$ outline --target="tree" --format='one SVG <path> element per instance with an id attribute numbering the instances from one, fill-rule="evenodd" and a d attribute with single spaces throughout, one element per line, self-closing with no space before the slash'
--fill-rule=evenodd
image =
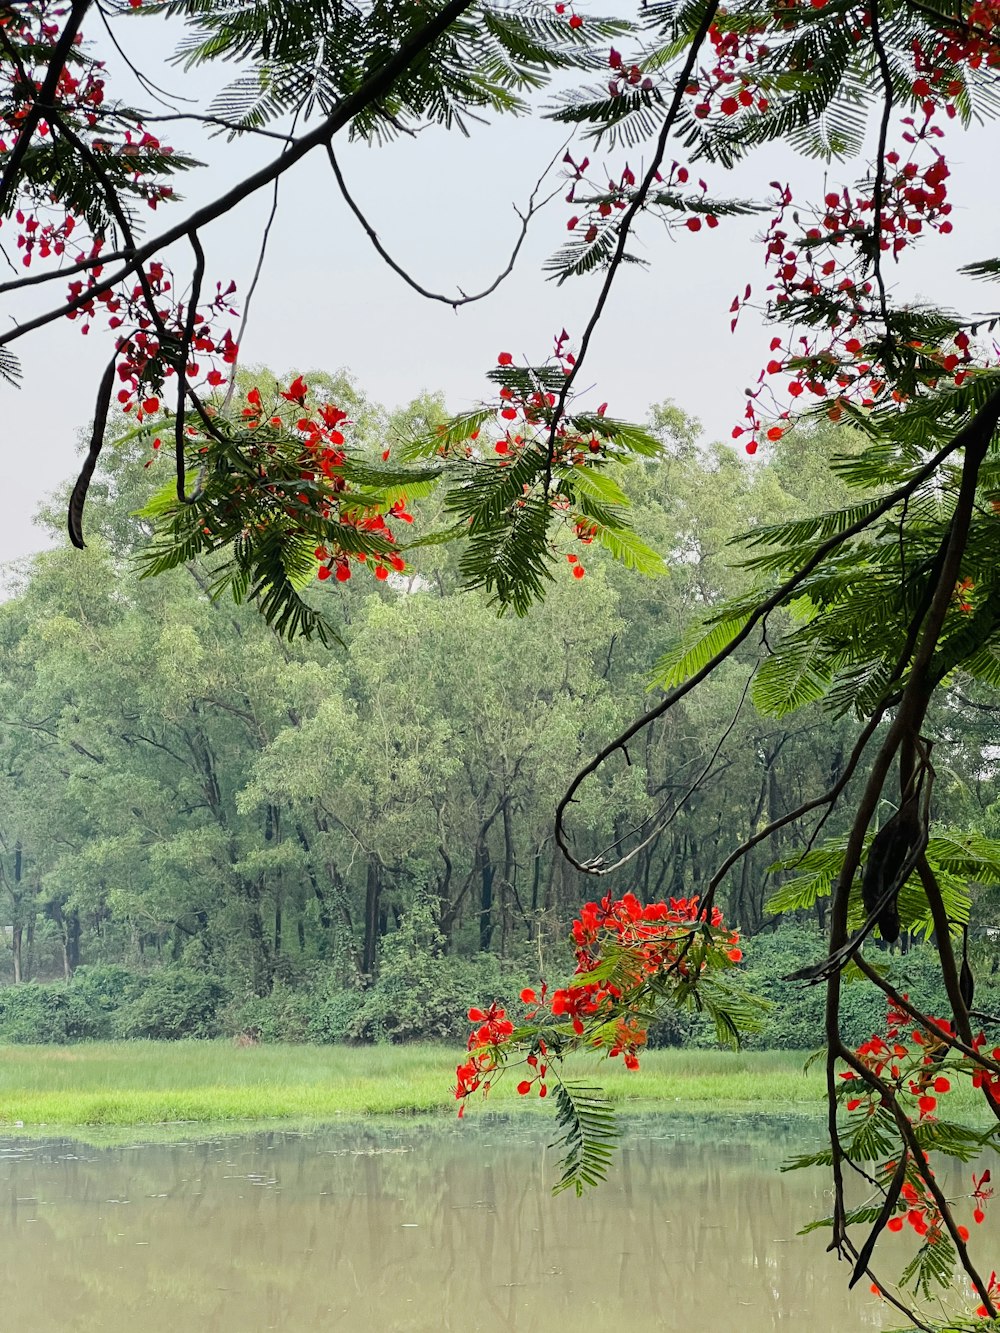
<path id="1" fill-rule="evenodd" d="M 997 1113 L 1000 1056 L 974 1028 L 973 977 L 952 942 L 966 910 L 964 884 L 994 874 L 993 846 L 951 838 L 934 824 L 936 718 L 957 705 L 963 674 L 997 687 L 996 431 L 1000 402 L 992 322 L 894 300 L 885 261 L 905 259 L 924 233 L 952 231 L 945 129 L 993 111 L 999 53 L 993 0 L 893 0 L 655 4 L 634 24 L 534 5 L 232 6 L 215 0 L 130 6 L 189 24 L 188 60 L 239 58 L 245 67 L 220 104 L 198 115 L 232 134 L 261 134 L 292 122 L 273 161 L 184 220 L 142 241 L 133 211 L 169 200 L 173 176 L 193 163 L 161 144 L 149 118 L 109 97 L 100 68 L 78 36 L 95 3 L 8 5 L 3 12 L 5 152 L 0 200 L 28 273 L 2 287 L 42 298 L 40 310 L 0 336 L 6 374 L 17 376 L 10 345 L 59 318 L 108 319 L 118 343 L 100 384 L 89 456 L 68 508 L 71 537 L 82 544 L 82 509 L 115 392 L 136 423 L 135 439 L 174 440 L 176 480 L 146 511 L 158 530 L 146 567 L 163 572 L 207 553 L 219 559 L 214 587 L 253 601 L 279 633 L 334 637 L 313 578 L 345 581 L 359 565 L 405 572 L 409 501 L 444 481 L 444 537 L 463 537 L 462 578 L 520 613 L 541 596 L 563 554 L 582 577 L 587 544 L 597 538 L 628 565 L 655 574 L 663 564 L 625 523 L 625 494 L 608 464 L 656 453 L 654 438 L 573 398 L 611 288 L 633 253 L 636 224 L 652 215 L 689 241 L 736 213 L 767 211 L 765 315 L 780 327 L 735 437 L 751 451 L 780 442 L 798 404 L 860 432 L 839 471 L 856 493 L 836 511 L 754 528 L 744 561 L 760 581 L 713 612 L 707 633 L 664 664 L 665 696 L 586 764 L 559 802 L 556 839 L 578 873 L 600 877 L 637 855 L 658 827 L 615 830 L 621 854 L 583 855 L 568 817 L 587 779 L 617 757 L 755 639 L 761 659 L 751 691 L 776 716 L 818 700 L 862 723 L 828 783 L 748 835 L 706 880 L 700 904 L 651 911 L 627 895 L 581 917 L 581 968 L 623 968 L 617 1001 L 601 977 L 555 993 L 560 1004 L 516 1033 L 492 1010 L 481 1026 L 483 1059 L 499 1062 L 513 1043 L 616 1039 L 586 1025 L 622 1000 L 626 1020 L 650 986 L 661 1001 L 711 1000 L 725 1029 L 737 1020 L 711 988 L 739 953 L 732 931 L 715 917 L 715 894 L 729 868 L 796 821 L 850 799 L 855 810 L 842 846 L 815 845 L 806 864 L 829 890 L 829 951 L 802 964 L 801 980 L 826 986 L 834 1250 L 866 1274 L 880 1233 L 907 1216 L 921 1244 L 904 1278 L 926 1292 L 960 1262 L 988 1319 L 997 1321 L 996 1282 L 980 1275 L 929 1161 L 931 1150 L 965 1158 L 991 1138 L 933 1116 L 951 1078 L 968 1077 Z M 231 392 L 238 340 L 224 324 L 234 308 L 223 278 L 206 301 L 200 233 L 251 192 L 271 186 L 315 148 L 337 168 L 332 141 L 343 129 L 372 141 L 434 121 L 459 127 L 481 112 L 518 112 L 529 89 L 564 71 L 591 71 L 597 85 L 561 94 L 554 116 L 610 155 L 598 170 L 580 147 L 568 152 L 570 239 L 551 264 L 558 279 L 599 272 L 599 294 L 575 351 L 561 334 L 549 359 L 521 367 L 504 351 L 491 373 L 497 400 L 404 443 L 401 465 L 348 447 L 345 408 L 303 378 Z M 719 198 L 691 170 L 696 161 L 717 174 L 775 140 L 828 160 L 839 182 L 816 201 L 796 200 L 787 185 L 747 200 Z M 875 929 L 885 937 L 930 917 L 951 1015 L 924 1014 L 871 967 L 860 946 Z M 841 980 L 849 963 L 888 999 L 887 1032 L 854 1050 L 841 1037 Z M 572 1147 L 603 1122 L 597 1105 L 561 1104 Z M 860 1212 L 846 1208 L 844 1171 L 865 1162 L 874 1197 Z M 191 249 L 191 290 L 179 300 L 165 247 L 183 240 Z M 611 155 L 642 143 L 648 158 L 641 176 Z M 839 183 L 847 158 L 869 155 L 861 181 Z M 1000 275 L 998 259 L 966 264 L 975 277 Z M 880 804 L 891 796 L 896 812 L 871 834 Z M 656 943 L 636 971 L 636 949 L 651 930 Z M 733 302 L 734 322 L 752 297 L 750 285 Z M 45 295 L 71 279 L 69 301 Z M 399 271 L 366 218 L 369 239 Z M 214 763 L 202 756 L 202 779 L 214 783 Z M 774 814 L 762 785 L 758 817 Z M 835 1113 L 847 1085 L 848 1120 Z M 762 736 L 765 770 L 777 758 Z"/>

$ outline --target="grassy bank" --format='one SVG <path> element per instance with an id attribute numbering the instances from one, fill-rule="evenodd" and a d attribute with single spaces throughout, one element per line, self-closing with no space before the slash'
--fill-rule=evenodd
<path id="1" fill-rule="evenodd" d="M 280 1045 L 237 1048 L 226 1042 L 136 1042 L 65 1046 L 0 1046 L 0 1131 L 46 1126 L 52 1129 L 86 1125 L 149 1125 L 167 1122 L 296 1119 L 328 1120 L 343 1116 L 439 1111 L 451 1116 L 456 1108 L 450 1093 L 459 1051 L 441 1045 L 360 1048 Z M 639 1071 L 629 1074 L 618 1061 L 586 1059 L 573 1062 L 570 1076 L 601 1083 L 618 1105 L 708 1106 L 735 1110 L 812 1109 L 822 1100 L 822 1082 L 817 1070 L 802 1074 L 803 1057 L 793 1053 L 732 1054 L 721 1052 L 648 1052 Z M 489 1106 L 505 1110 L 538 1102 L 516 1097 L 515 1079 L 507 1078 L 490 1093 Z"/>
<path id="2" fill-rule="evenodd" d="M 277 1045 L 237 1048 L 225 1041 L 160 1043 L 139 1041 L 68 1046 L 0 1046 L 0 1133 L 41 1127 L 60 1129 L 86 1125 L 133 1126 L 170 1123 L 280 1120 L 319 1121 L 378 1114 L 434 1112 L 453 1116 L 456 1106 L 450 1094 L 458 1052 L 449 1046 L 358 1047 Z M 666 1050 L 645 1053 L 640 1070 L 629 1074 L 619 1062 L 589 1058 L 572 1061 L 568 1076 L 600 1084 L 621 1108 L 816 1114 L 823 1103 L 823 1084 L 820 1064 L 803 1073 L 804 1056 L 793 1052 L 744 1053 Z M 491 1093 L 488 1106 L 497 1110 L 538 1108 L 538 1098 L 517 1098 L 516 1077 L 503 1080 Z M 950 1110 L 971 1109 L 974 1103 L 958 1090 L 949 1098 Z"/>

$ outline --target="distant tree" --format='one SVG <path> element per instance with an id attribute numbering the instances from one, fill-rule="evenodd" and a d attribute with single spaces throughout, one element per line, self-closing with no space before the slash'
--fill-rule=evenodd
<path id="1" fill-rule="evenodd" d="M 996 109 L 997 0 L 834 0 L 645 5 L 634 22 L 591 18 L 570 3 L 335 5 L 58 1 L 0 6 L 3 149 L 0 207 L 24 272 L 0 286 L 40 305 L 0 337 L 4 373 L 16 379 L 12 345 L 58 319 L 110 325 L 115 345 L 99 387 L 90 452 L 69 506 L 70 537 L 82 545 L 82 508 L 115 397 L 136 423 L 136 438 L 173 448 L 176 479 L 145 511 L 156 530 L 145 567 L 156 573 L 214 555 L 212 590 L 253 602 L 279 634 L 334 638 L 316 582 L 345 581 L 363 563 L 382 581 L 406 572 L 412 502 L 443 480 L 445 525 L 427 539 L 462 538 L 461 579 L 521 613 L 542 594 L 564 556 L 580 578 L 595 539 L 632 568 L 662 573 L 663 561 L 631 531 L 613 463 L 657 453 L 654 437 L 574 399 L 613 282 L 634 253 L 635 225 L 651 215 L 688 241 L 735 213 L 765 211 L 766 308 L 779 330 L 734 436 L 751 451 L 781 442 L 797 404 L 856 427 L 862 441 L 838 465 L 853 496 L 837 509 L 784 521 L 762 509 L 742 555 L 759 581 L 711 613 L 707 631 L 660 662 L 663 697 L 583 768 L 559 803 L 556 839 L 579 873 L 599 877 L 633 860 L 660 831 L 654 811 L 597 858 L 566 827 L 584 782 L 611 760 L 630 761 L 639 737 L 754 642 L 761 660 L 749 692 L 776 717 L 820 701 L 862 724 L 849 751 L 836 740 L 827 781 L 749 834 L 702 882 L 701 902 L 652 912 L 625 896 L 581 920 L 583 965 L 634 960 L 640 923 L 659 923 L 654 985 L 661 1002 L 689 999 L 688 954 L 722 975 L 736 959 L 731 928 L 713 921 L 717 890 L 739 858 L 810 814 L 822 819 L 849 792 L 854 814 L 842 845 L 817 842 L 800 862 L 799 904 L 829 896 L 829 947 L 823 959 L 803 959 L 799 980 L 825 986 L 830 1145 L 835 1191 L 831 1247 L 865 1275 L 881 1231 L 910 1222 L 919 1246 L 903 1278 L 926 1295 L 959 1264 L 973 1285 L 981 1316 L 997 1323 L 997 1280 L 981 1275 L 928 1156 L 934 1150 L 966 1160 L 992 1136 L 935 1116 L 952 1079 L 968 1078 L 1000 1115 L 1000 1057 L 979 1030 L 970 965 L 955 949 L 968 913 L 968 883 L 997 875 L 996 847 L 982 839 L 957 838 L 937 819 L 935 745 L 964 674 L 993 689 L 1000 685 L 996 431 L 1000 410 L 1000 373 L 989 321 L 893 300 L 885 260 L 903 260 L 926 233 L 952 230 L 945 132 Z M 394 460 L 351 448 L 345 407 L 302 377 L 230 392 L 239 352 L 231 284 L 206 277 L 200 235 L 217 219 L 319 150 L 340 178 L 332 143 L 343 130 L 373 142 L 433 122 L 461 129 L 473 116 L 519 112 L 535 86 L 573 71 L 591 72 L 593 86 L 561 94 L 553 116 L 608 154 L 644 145 L 644 170 L 569 150 L 569 242 L 551 262 L 553 276 L 600 275 L 594 308 L 577 344 L 561 333 L 551 355 L 519 366 L 503 351 L 491 373 L 496 401 L 391 446 Z M 164 146 L 154 117 L 119 102 L 80 34 L 87 19 L 156 11 L 188 27 L 187 60 L 240 59 L 243 68 L 226 94 L 194 117 L 233 134 L 279 134 L 274 159 L 224 194 L 146 241 L 137 233 L 137 210 L 166 204 L 188 159 Z M 696 172 L 714 175 L 774 141 L 828 160 L 836 181 L 814 202 L 772 184 L 747 201 L 716 196 Z M 863 957 L 863 939 L 931 924 L 951 1013 L 922 1013 Z M 849 964 L 888 1000 L 888 1029 L 857 1050 L 842 1039 L 842 977 Z M 866 1175 L 873 1197 L 859 1210 L 848 1209 L 843 1180 L 852 1167 Z M 167 246 L 183 242 L 192 253 L 186 294 L 167 264 Z M 494 1015 L 483 1020 L 484 1049 L 500 1054 L 512 1035 Z M 555 1018 L 580 1017 L 585 985 L 561 991 Z M 651 979 L 642 969 L 620 978 L 627 1008 Z M 843 179 L 845 158 L 869 153 L 860 180 Z M 936 1325 L 871 1279 L 918 1327 Z M 1000 275 L 1000 259 L 967 264 L 976 277 Z M 371 222 L 361 217 L 371 242 L 399 273 Z M 582 1133 L 580 1114 L 563 1104 L 569 1133 Z M 749 284 L 733 301 L 733 320 L 753 297 Z M 595 1013 L 609 1000 L 602 973 Z"/>

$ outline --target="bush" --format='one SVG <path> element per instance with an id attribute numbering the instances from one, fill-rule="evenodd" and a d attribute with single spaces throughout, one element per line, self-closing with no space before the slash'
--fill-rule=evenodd
<path id="1" fill-rule="evenodd" d="M 418 898 L 396 932 L 384 939 L 379 975 L 370 989 L 318 986 L 310 996 L 307 1039 L 322 1042 L 405 1042 L 415 1040 L 438 1040 L 464 1043 L 470 1029 L 466 1016 L 470 1005 L 487 1005 L 494 1000 L 509 1006 L 529 980 L 525 973 L 505 966 L 492 954 L 478 954 L 470 959 L 441 954 L 443 940 L 436 928 L 431 907 Z"/>
<path id="2" fill-rule="evenodd" d="M 30 982 L 0 989 L 0 1041 L 18 1044 L 45 1043 L 61 1044 L 99 1035 L 99 1026 L 84 997 L 71 986 L 63 983 L 38 983 Z"/>
<path id="3" fill-rule="evenodd" d="M 219 1035 L 217 1011 L 226 993 L 218 982 L 186 968 L 171 967 L 149 974 L 140 994 L 118 1012 L 115 1021 L 116 1035 L 129 1039 L 143 1038 L 172 1040 L 190 1037 L 204 1038 Z"/>
<path id="4" fill-rule="evenodd" d="M 69 989 L 86 1008 L 93 1031 L 86 1035 L 108 1040 L 117 1034 L 116 1016 L 121 1009 L 137 999 L 147 984 L 147 977 L 116 964 L 80 967 L 72 978 Z"/>
<path id="5" fill-rule="evenodd" d="M 349 1042 L 362 1040 L 359 1034 L 363 1027 L 361 1016 L 369 992 L 350 987 L 326 990 L 319 989 L 310 996 L 309 1013 L 306 1030 L 306 1039 L 313 1042 L 324 1043 Z"/>
<path id="6" fill-rule="evenodd" d="M 250 1034 L 265 1042 L 301 1042 L 312 1039 L 310 1028 L 316 1001 L 307 989 L 295 989 L 282 983 L 276 983 L 270 996 L 265 997 L 249 996 L 232 1001 L 218 1013 L 219 1030 L 225 1035 L 236 1037 L 242 1034 Z"/>

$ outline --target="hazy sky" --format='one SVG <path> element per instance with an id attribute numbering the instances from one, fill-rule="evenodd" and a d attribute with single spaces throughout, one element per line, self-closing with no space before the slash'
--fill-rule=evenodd
<path id="1" fill-rule="evenodd" d="M 371 396 L 395 407 L 423 390 L 442 389 L 455 410 L 475 402 L 487 389 L 483 376 L 500 350 L 541 361 L 561 327 L 578 337 L 599 287 L 595 276 L 556 286 L 541 271 L 543 261 L 565 238 L 570 209 L 559 195 L 536 219 L 514 275 L 486 302 L 455 311 L 419 298 L 385 267 L 340 198 L 325 157 L 317 154 L 291 172 L 282 185 L 277 216 L 241 359 L 282 369 L 348 368 Z M 735 336 L 729 335 L 730 301 L 748 280 L 763 291 L 763 247 L 751 243 L 763 220 L 737 220 L 675 240 L 649 219 L 638 232 L 638 247 L 653 267 L 623 269 L 580 381 L 616 415 L 643 418 L 650 404 L 669 397 L 702 421 L 709 437 L 726 439 L 742 415 L 744 387 L 755 383 L 771 335 L 747 311 Z M 337 149 L 348 183 L 390 250 L 426 287 L 477 290 L 503 267 L 519 226 L 512 204 L 522 205 L 563 138 L 560 128 L 534 118 L 478 128 L 470 139 L 436 129 L 381 149 L 343 143 Z M 113 346 L 97 321 L 88 338 L 74 324 L 52 325 L 15 346 L 26 372 L 21 391 L 1 387 L 5 433 L 0 494 L 0 561 L 26 554 L 44 543 L 31 517 L 43 497 L 76 471 L 78 434 L 91 418 L 96 382 Z M 1000 304 L 996 290 L 955 277 L 958 264 L 1000 253 L 995 224 L 1000 196 L 992 126 L 964 135 L 955 127 L 946 142 L 955 227 L 951 238 L 930 238 L 897 270 L 900 291 L 974 312 Z M 274 144 L 198 140 L 192 126 L 183 123 L 157 130 L 163 140 L 207 160 L 210 169 L 179 181 L 188 201 L 148 215 L 157 228 L 217 193 L 274 153 Z M 271 200 L 269 191 L 204 233 L 209 277 L 247 289 Z M 232 78 L 231 65 L 191 75 L 165 63 L 174 44 L 158 21 L 141 19 L 118 24 L 120 39 L 143 69 L 170 91 L 196 97 Z M 703 168 L 712 193 L 762 195 L 770 180 L 791 180 L 797 196 L 822 190 L 825 166 L 769 149 L 731 175 Z M 830 186 L 854 182 L 864 167 L 853 163 L 830 168 Z M 153 110 L 148 95 L 134 92 L 108 57 L 115 88 Z M 617 176 L 627 155 L 613 149 L 606 157 Z M 25 316 L 29 306 L 8 304 L 7 319 Z M 177 255 L 178 284 L 183 285 L 187 256 Z M 638 175 L 642 153 L 629 157 Z"/>

